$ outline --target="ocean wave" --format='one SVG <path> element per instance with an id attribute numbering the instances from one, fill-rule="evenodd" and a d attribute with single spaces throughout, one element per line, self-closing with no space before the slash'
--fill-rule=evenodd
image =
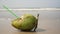
<path id="1" fill-rule="evenodd" d="M 60 8 L 21 8 L 19 9 L 9 9 L 12 10 L 60 10 Z M 1 10 L 7 10 L 5 9 L 0 9 Z"/>

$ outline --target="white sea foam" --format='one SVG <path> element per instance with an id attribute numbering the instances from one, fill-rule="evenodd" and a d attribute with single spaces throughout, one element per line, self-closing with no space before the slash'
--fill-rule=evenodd
<path id="1" fill-rule="evenodd" d="M 13 10 L 60 10 L 60 8 L 24 8 L 22 9 L 12 9 Z M 4 9 L 0 9 L 1 10 L 6 10 Z M 11 10 L 11 9 L 10 9 L 10 10 Z"/>

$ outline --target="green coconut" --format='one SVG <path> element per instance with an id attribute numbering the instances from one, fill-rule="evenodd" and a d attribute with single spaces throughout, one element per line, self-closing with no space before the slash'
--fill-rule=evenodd
<path id="1" fill-rule="evenodd" d="M 31 30 L 35 27 L 36 23 L 36 19 L 37 21 L 36 17 L 31 14 L 25 14 L 23 15 L 19 18 L 13 20 L 12 22 L 12 26 L 23 31 L 29 31 Z"/>

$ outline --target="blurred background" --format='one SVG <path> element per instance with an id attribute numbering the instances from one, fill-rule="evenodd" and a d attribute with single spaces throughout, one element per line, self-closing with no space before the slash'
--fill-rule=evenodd
<path id="1" fill-rule="evenodd" d="M 0 3 L 8 6 L 9 8 L 14 9 L 27 8 L 60 8 L 60 0 L 0 0 Z M 2 5 L 0 5 L 0 9 L 2 9 Z"/>

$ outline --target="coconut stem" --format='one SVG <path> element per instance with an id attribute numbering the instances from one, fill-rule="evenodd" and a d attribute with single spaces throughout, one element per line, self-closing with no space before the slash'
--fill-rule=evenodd
<path id="1" fill-rule="evenodd" d="M 36 31 L 38 24 L 39 14 L 37 14 L 37 19 L 36 24 L 34 30 L 35 31 Z"/>

